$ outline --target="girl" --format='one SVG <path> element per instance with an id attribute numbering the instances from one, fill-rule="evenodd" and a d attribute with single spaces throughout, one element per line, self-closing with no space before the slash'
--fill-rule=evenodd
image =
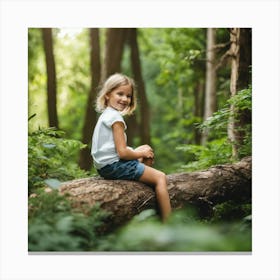
<path id="1" fill-rule="evenodd" d="M 118 179 L 135 180 L 154 185 L 157 199 L 163 221 L 165 222 L 171 211 L 169 195 L 167 189 L 167 185 L 166 174 L 151 167 L 154 157 L 153 149 L 148 145 L 143 145 L 135 149 L 128 147 L 126 143 L 126 137 L 125 130 L 127 127 L 122 115 L 130 115 L 135 110 L 136 106 L 135 85 L 133 80 L 122 74 L 117 73 L 109 77 L 105 82 L 97 98 L 96 107 L 98 112 L 102 112 L 95 127 L 92 139 L 92 147 L 91 152 L 95 166 L 100 176 L 106 179 Z"/>

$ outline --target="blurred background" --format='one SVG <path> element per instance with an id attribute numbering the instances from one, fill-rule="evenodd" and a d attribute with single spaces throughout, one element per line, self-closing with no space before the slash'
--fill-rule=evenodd
<path id="1" fill-rule="evenodd" d="M 152 145 L 156 153 L 156 167 L 168 173 L 183 170 L 191 170 L 193 162 L 197 162 L 203 154 L 209 158 L 209 162 L 197 164 L 200 168 L 227 161 L 231 158 L 237 159 L 250 154 L 250 136 L 251 112 L 245 108 L 238 118 L 238 123 L 229 120 L 229 99 L 240 90 L 250 89 L 251 77 L 251 29 L 231 28 L 134 28 L 85 29 L 30 28 L 28 32 L 28 75 L 29 133 L 43 128 L 54 127 L 64 132 L 65 138 L 78 140 L 89 146 L 72 155 L 82 169 L 94 172 L 89 151 L 91 143 L 92 132 L 98 116 L 94 108 L 94 104 L 99 85 L 112 73 L 121 72 L 135 79 L 138 89 L 138 108 L 135 114 L 127 119 L 129 145 L 134 146 L 146 143 Z M 204 130 L 198 125 L 219 111 L 219 124 L 210 123 Z M 234 53 L 239 48 L 238 58 Z"/>

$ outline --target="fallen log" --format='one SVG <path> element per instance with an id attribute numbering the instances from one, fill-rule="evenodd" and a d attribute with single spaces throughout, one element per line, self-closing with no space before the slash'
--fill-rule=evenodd
<path id="1" fill-rule="evenodd" d="M 168 188 L 173 209 L 182 208 L 189 204 L 198 206 L 201 209 L 210 209 L 215 205 L 229 200 L 238 202 L 251 200 L 251 183 L 252 161 L 251 157 L 247 157 L 239 162 L 232 164 L 216 165 L 206 170 L 194 172 L 173 174 L 167 175 L 168 181 Z M 92 206 L 99 202 L 101 207 L 111 213 L 108 222 L 111 228 L 124 224 L 137 214 L 146 209 L 156 208 L 156 200 L 153 188 L 146 185 L 140 182 L 121 180 L 105 180 L 99 177 L 91 177 L 65 182 L 62 184 L 59 190 L 61 194 L 68 194 L 70 199 L 74 202 L 75 207 Z"/>

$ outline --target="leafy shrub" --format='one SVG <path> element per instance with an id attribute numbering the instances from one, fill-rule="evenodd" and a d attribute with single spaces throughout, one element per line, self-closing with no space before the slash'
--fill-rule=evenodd
<path id="1" fill-rule="evenodd" d="M 107 243 L 103 244 L 99 249 L 110 251 L 156 251 L 185 252 L 200 252 L 243 251 L 251 251 L 251 231 L 250 224 L 244 227 L 244 221 L 232 223 L 213 223 L 198 221 L 189 210 L 178 210 L 173 212 L 168 223 L 163 224 L 153 215 L 147 215 L 145 211 L 138 215 L 115 235 L 107 239 Z"/>
<path id="2" fill-rule="evenodd" d="M 232 221 L 237 220 L 243 217 L 249 217 L 252 213 L 252 207 L 251 203 L 247 202 L 242 203 L 238 203 L 234 201 L 229 201 L 216 205 L 213 209 L 213 217 L 210 219 L 213 221 Z"/>
<path id="3" fill-rule="evenodd" d="M 210 117 L 198 126 L 201 130 L 206 129 L 209 131 L 209 140 L 205 146 L 197 145 L 182 145 L 177 147 L 177 150 L 182 151 L 185 153 L 186 158 L 191 159 L 189 163 L 181 167 L 185 170 L 190 171 L 207 168 L 213 165 L 218 164 L 228 163 L 232 161 L 231 156 L 231 151 L 232 147 L 227 137 L 227 130 L 230 117 L 234 117 L 237 121 L 245 114 L 249 123 L 246 125 L 238 127 L 238 129 L 244 136 L 242 145 L 239 149 L 239 158 L 241 158 L 252 154 L 252 138 L 251 123 L 252 97 L 252 89 L 251 86 L 247 89 L 242 90 L 233 97 L 229 99 L 224 107 L 216 112 Z M 231 112 L 230 107 L 232 104 L 236 108 L 234 113 Z"/>
<path id="4" fill-rule="evenodd" d="M 42 187 L 47 184 L 56 189 L 61 181 L 69 180 L 81 177 L 85 177 L 89 174 L 80 169 L 76 162 L 76 156 L 78 151 L 85 146 L 81 142 L 62 138 L 64 132 L 49 128 L 32 132 L 28 136 L 28 186 L 30 195 L 28 201 L 29 205 L 28 236 L 29 251 L 89 251 L 96 247 L 98 242 L 98 231 L 107 215 L 96 206 L 83 212 L 72 207 L 70 201 L 64 196 L 59 195 L 57 189 L 47 193 Z"/>
<path id="5" fill-rule="evenodd" d="M 238 120 L 245 111 L 251 113 L 252 109 L 252 90 L 251 85 L 249 88 L 240 91 L 234 96 L 227 100 L 225 106 L 216 112 L 210 117 L 203 122 L 203 123 L 199 125 L 199 128 L 202 129 L 208 128 L 212 130 L 212 132 L 220 133 L 220 135 L 227 135 L 227 129 L 228 121 L 231 115 Z M 231 104 L 235 107 L 235 111 L 233 113 L 230 109 Z M 249 131 L 247 126 L 245 129 L 240 127 L 240 129 L 244 129 L 248 133 L 250 133 L 250 129 Z"/>
<path id="6" fill-rule="evenodd" d="M 194 158 L 189 163 L 181 166 L 182 169 L 186 171 L 191 171 L 205 169 L 211 166 L 218 164 L 230 163 L 231 150 L 231 146 L 226 138 L 221 138 L 207 143 L 205 146 L 197 145 L 183 145 L 176 148 L 185 153 L 186 158 Z"/>
<path id="7" fill-rule="evenodd" d="M 252 137 L 251 115 L 252 109 L 252 88 L 250 85 L 249 88 L 240 91 L 234 96 L 229 99 L 224 107 L 216 112 L 199 126 L 202 129 L 210 129 L 212 137 L 219 137 L 227 135 L 228 122 L 231 116 L 235 120 L 237 124 L 241 120 L 245 121 L 246 125 L 239 125 L 237 128 L 239 132 L 243 135 L 243 142 L 239 150 L 239 158 L 246 156 L 251 155 Z M 234 111 L 230 110 L 230 106 L 234 106 Z"/>
<path id="8" fill-rule="evenodd" d="M 77 152 L 82 148 L 86 146 L 77 140 L 63 139 L 64 132 L 51 128 L 41 129 L 28 134 L 28 178 L 29 194 L 38 187 L 45 185 L 45 179 L 54 179 L 58 181 L 64 181 L 87 176 L 86 172 L 80 169 L 76 161 Z"/>
<path id="9" fill-rule="evenodd" d="M 86 211 L 83 211 L 73 208 L 70 202 L 65 196 L 59 195 L 57 189 L 47 193 L 44 190 L 38 191 L 29 198 L 29 204 L 28 237 L 28 245 L 29 251 L 89 251 L 94 250 L 97 246 L 100 238 L 98 232 L 108 214 L 106 213 L 97 205 Z"/>

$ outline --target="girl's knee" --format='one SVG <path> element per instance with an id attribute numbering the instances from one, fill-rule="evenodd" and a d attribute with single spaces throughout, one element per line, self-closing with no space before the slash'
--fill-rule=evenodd
<path id="1" fill-rule="evenodd" d="M 167 178 L 165 173 L 161 171 L 158 171 L 158 174 L 157 179 L 158 177 L 158 182 L 162 183 L 166 183 L 167 182 Z"/>
<path id="2" fill-rule="evenodd" d="M 160 177 L 166 180 L 166 174 L 164 172 L 160 171 L 159 170 L 160 176 Z"/>

